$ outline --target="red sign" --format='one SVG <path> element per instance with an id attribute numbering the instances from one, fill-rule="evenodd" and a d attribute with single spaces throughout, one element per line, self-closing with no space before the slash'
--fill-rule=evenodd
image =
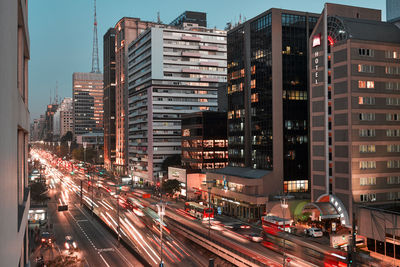
<path id="1" fill-rule="evenodd" d="M 292 261 L 291 260 L 291 258 L 287 257 L 286 260 L 288 262 Z"/>
<path id="2" fill-rule="evenodd" d="M 151 196 L 151 194 L 142 194 L 142 198 L 150 198 Z"/>
<path id="3" fill-rule="evenodd" d="M 321 34 L 317 34 L 319 35 L 315 35 L 313 38 L 312 48 L 313 47 L 320 46 L 321 44 Z"/>

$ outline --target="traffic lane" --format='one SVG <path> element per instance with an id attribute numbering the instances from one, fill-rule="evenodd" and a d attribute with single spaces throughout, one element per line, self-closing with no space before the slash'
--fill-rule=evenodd
<path id="1" fill-rule="evenodd" d="M 116 239 L 108 232 L 95 220 L 82 209 L 73 203 L 79 203 L 80 199 L 78 195 L 70 192 L 69 195 L 69 211 L 65 213 L 71 224 L 75 225 L 75 230 L 79 229 L 77 239 L 76 239 L 79 247 L 89 253 L 84 253 L 85 259 L 89 262 L 90 266 L 98 264 L 102 266 L 143 266 L 131 253 L 121 246 L 118 250 L 115 246 Z"/>

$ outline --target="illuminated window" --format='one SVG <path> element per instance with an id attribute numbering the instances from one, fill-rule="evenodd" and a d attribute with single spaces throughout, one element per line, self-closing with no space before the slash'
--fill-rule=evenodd
<path id="1" fill-rule="evenodd" d="M 374 81 L 367 81 L 367 88 L 372 89 L 370 88 L 374 88 Z"/>
<path id="2" fill-rule="evenodd" d="M 251 94 L 251 102 L 254 103 L 258 102 L 259 101 L 258 94 L 259 93 L 253 93 L 255 94 Z"/>
<path id="3" fill-rule="evenodd" d="M 361 178 L 360 179 L 360 184 L 361 186 L 368 185 L 376 185 L 376 177 L 363 177 Z"/>
<path id="4" fill-rule="evenodd" d="M 358 87 L 361 88 L 366 88 L 366 81 L 363 81 L 359 80 L 358 83 Z"/>
<path id="5" fill-rule="evenodd" d="M 360 161 L 359 165 L 360 169 L 375 169 L 376 167 L 376 161 Z"/>
<path id="6" fill-rule="evenodd" d="M 375 145 L 359 145 L 359 152 L 364 153 L 368 153 L 375 152 Z"/>
<path id="7" fill-rule="evenodd" d="M 256 88 L 256 80 L 251 80 L 251 89 L 252 89 Z"/>
<path id="8" fill-rule="evenodd" d="M 284 181 L 284 192 L 307 192 L 308 190 L 308 180 L 297 180 L 292 181 Z"/>

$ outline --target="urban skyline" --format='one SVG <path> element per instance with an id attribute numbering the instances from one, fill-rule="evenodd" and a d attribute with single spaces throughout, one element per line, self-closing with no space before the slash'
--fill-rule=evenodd
<path id="1" fill-rule="evenodd" d="M 72 97 L 72 83 L 70 78 L 73 72 L 90 72 L 92 59 L 93 25 L 93 1 L 63 2 L 58 3 L 51 1 L 43 0 L 33 2 L 28 5 L 29 16 L 28 20 L 30 28 L 32 53 L 29 65 L 31 69 L 29 77 L 29 85 L 32 91 L 38 92 L 30 95 L 30 105 L 31 121 L 40 117 L 49 101 L 49 97 L 41 97 L 50 94 L 54 97 L 56 85 L 58 81 L 58 94 L 61 98 Z M 100 70 L 103 74 L 103 46 L 102 37 L 121 17 L 134 17 L 146 21 L 157 21 L 157 12 L 160 11 L 161 22 L 169 23 L 185 10 L 201 11 L 207 13 L 208 28 L 224 29 L 227 22 L 238 23 L 240 16 L 242 22 L 257 15 L 262 11 L 272 8 L 278 8 L 316 13 L 321 13 L 325 1 L 320 0 L 316 1 L 309 0 L 300 2 L 294 1 L 281 2 L 276 0 L 267 2 L 259 0 L 250 5 L 241 5 L 239 0 L 229 1 L 229 10 L 223 12 L 226 1 L 213 2 L 207 1 L 201 6 L 194 2 L 180 1 L 172 1 L 176 4 L 168 4 L 164 1 L 151 1 L 155 4 L 140 6 L 136 8 L 127 9 L 119 7 L 132 5 L 128 0 L 119 0 L 117 5 L 112 2 L 100 0 L 97 3 L 97 12 L 99 47 L 99 62 Z M 380 9 L 382 13 L 382 20 L 386 21 L 385 1 L 335 0 L 334 3 Z M 52 79 L 42 79 L 43 72 Z M 52 40 L 49 44 L 49 32 Z M 51 21 L 56 23 L 47 23 Z"/>

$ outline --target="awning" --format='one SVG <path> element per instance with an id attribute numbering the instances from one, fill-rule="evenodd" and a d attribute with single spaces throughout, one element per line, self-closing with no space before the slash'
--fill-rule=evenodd
<path id="1" fill-rule="evenodd" d="M 313 202 L 306 205 L 305 205 L 303 209 L 303 213 L 306 212 L 311 212 L 316 209 L 319 211 L 321 218 L 321 219 L 325 219 L 340 218 L 340 215 L 335 208 L 334 205 L 329 202 Z"/>

